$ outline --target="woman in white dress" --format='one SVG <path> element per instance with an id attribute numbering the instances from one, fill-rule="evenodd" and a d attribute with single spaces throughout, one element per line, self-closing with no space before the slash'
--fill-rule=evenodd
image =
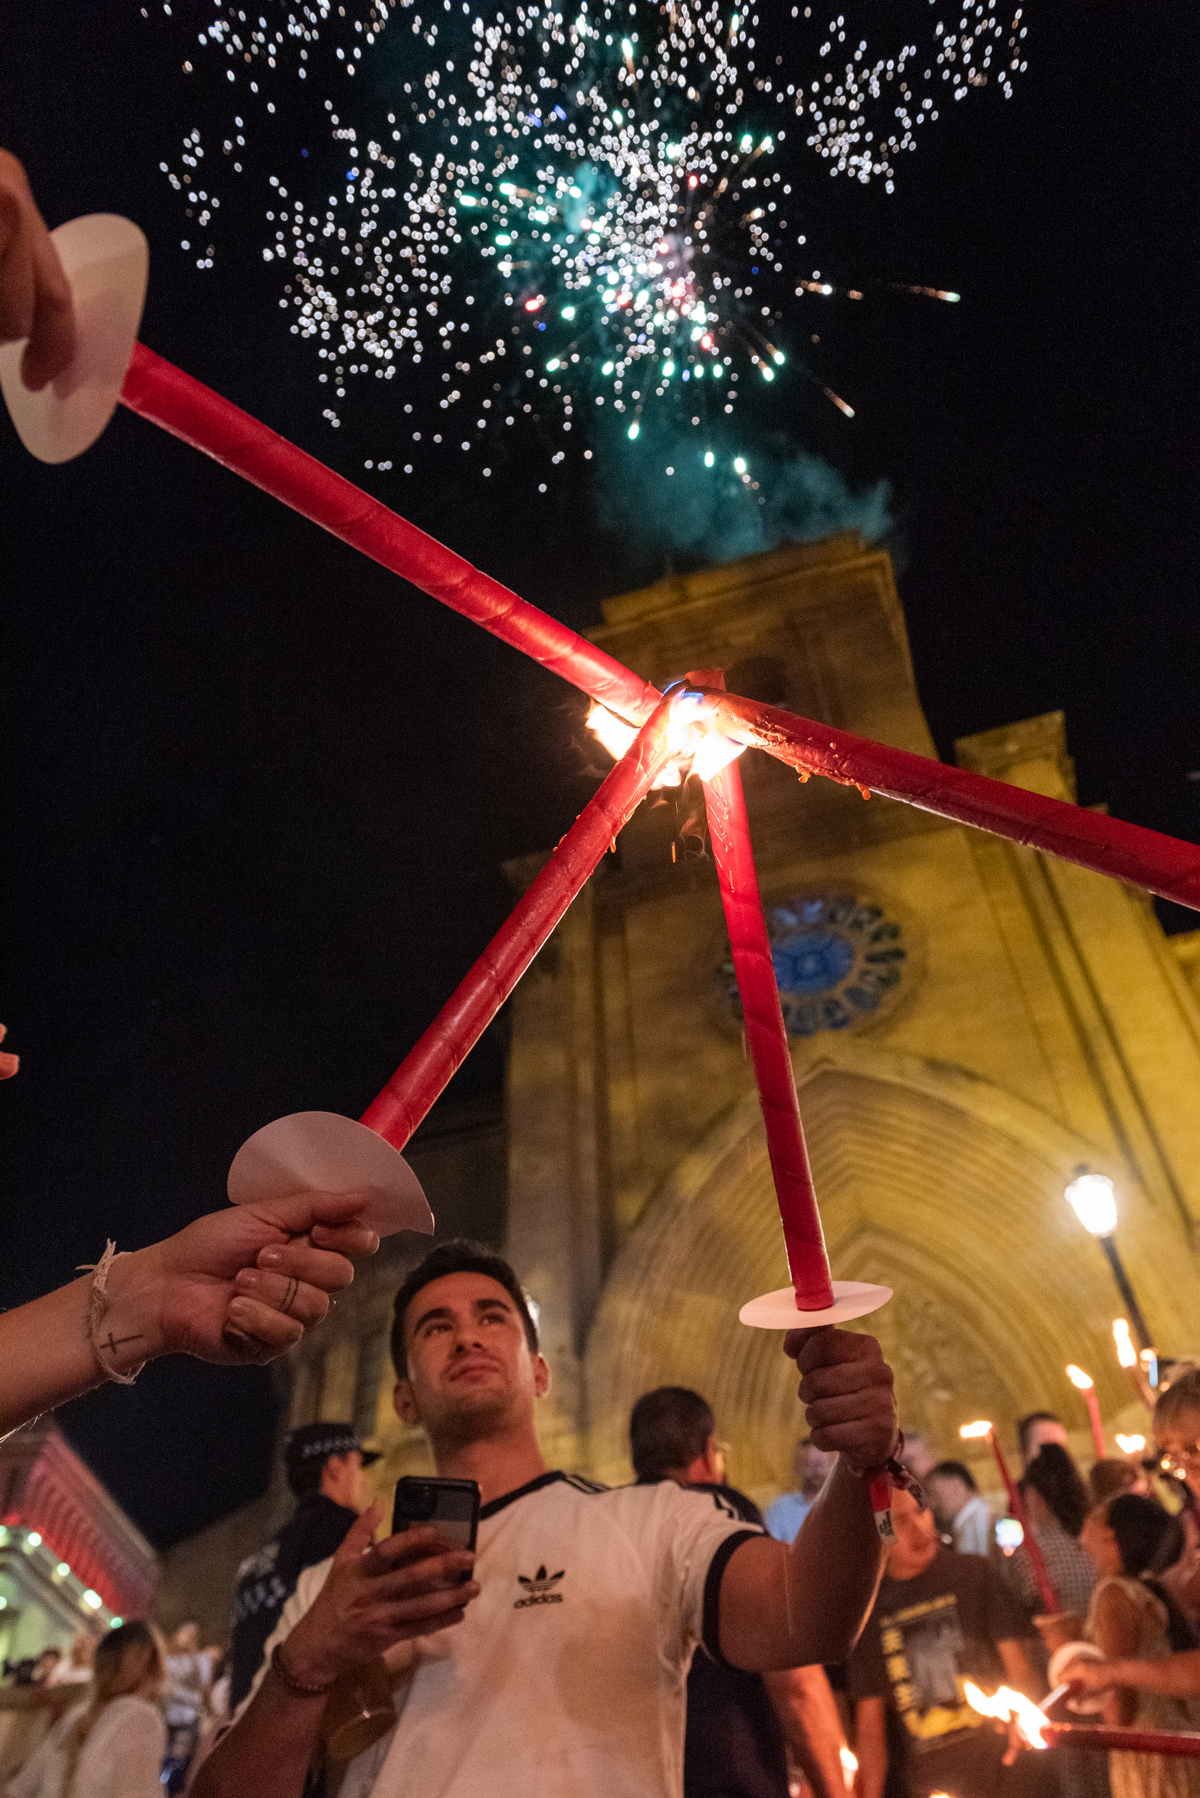
<path id="1" fill-rule="evenodd" d="M 166 1728 L 156 1703 L 164 1678 L 163 1655 L 157 1635 L 149 1625 L 137 1621 L 111 1630 L 97 1647 L 92 1685 L 86 1702 L 65 1714 L 30 1760 L 7 1784 L 5 1798 L 161 1798 L 160 1770 L 166 1744 Z"/>
<path id="2" fill-rule="evenodd" d="M 1087 1519 L 1080 1537 L 1100 1576 L 1089 1609 L 1085 1633 L 1110 1661 L 1155 1661 L 1197 1646 L 1190 1624 L 1156 1576 L 1174 1565 L 1184 1548 L 1182 1527 L 1153 1499 L 1124 1492 L 1096 1509 Z M 1200 1760 L 1121 1751 L 1108 1757 L 1113 1798 L 1200 1798 Z M 1166 1730 L 1194 1730 L 1200 1727 L 1200 1699 L 1172 1697 L 1162 1693 L 1115 1686 L 1105 1698 L 1105 1723 Z"/>

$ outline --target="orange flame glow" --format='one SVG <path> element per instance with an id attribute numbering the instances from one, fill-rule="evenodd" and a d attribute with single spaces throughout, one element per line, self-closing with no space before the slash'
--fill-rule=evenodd
<path id="1" fill-rule="evenodd" d="M 1081 1369 L 1073 1364 L 1068 1364 L 1065 1370 L 1073 1385 L 1084 1391 L 1094 1388 L 1094 1380 Z"/>
<path id="2" fill-rule="evenodd" d="M 1043 1750 L 1050 1745 L 1045 1738 L 1046 1717 L 1034 1703 L 1022 1694 L 1004 1686 L 1000 1687 L 992 1697 L 988 1696 L 968 1679 L 964 1684 L 964 1691 L 970 1705 L 981 1714 L 1006 1722 L 1015 1722 L 1030 1747 Z"/>
<path id="3" fill-rule="evenodd" d="M 1146 1448 L 1146 1440 L 1144 1436 L 1136 1434 L 1129 1435 L 1117 1434 L 1116 1441 L 1122 1452 L 1127 1455 L 1139 1454 Z"/>
<path id="4" fill-rule="evenodd" d="M 988 1421 L 980 1420 L 960 1426 L 960 1438 L 967 1440 L 983 1438 L 991 1434 L 993 1425 Z"/>
<path id="5" fill-rule="evenodd" d="M 1123 1367 L 1137 1367 L 1137 1355 L 1131 1340 L 1129 1324 L 1125 1318 L 1114 1319 L 1112 1328 L 1119 1364 Z"/>
<path id="6" fill-rule="evenodd" d="M 699 695 L 682 692 L 672 705 L 668 739 L 672 752 L 672 759 L 653 784 L 655 788 L 678 787 L 687 773 L 695 773 L 703 780 L 709 780 L 743 752 L 745 747 L 711 725 L 712 709 Z M 615 761 L 626 752 L 637 734 L 636 728 L 593 700 L 587 716 L 586 723 Z"/>

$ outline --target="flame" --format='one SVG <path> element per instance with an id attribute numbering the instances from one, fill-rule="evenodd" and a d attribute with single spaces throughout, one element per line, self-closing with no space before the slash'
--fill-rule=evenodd
<path id="1" fill-rule="evenodd" d="M 1068 1364 L 1065 1371 L 1074 1386 L 1083 1391 L 1089 1390 L 1094 1387 L 1094 1380 L 1081 1369 L 1073 1364 Z"/>
<path id="2" fill-rule="evenodd" d="M 673 755 L 653 784 L 655 788 L 678 787 L 688 772 L 696 773 L 702 780 L 708 780 L 744 752 L 745 747 L 713 727 L 709 721 L 713 715 L 711 706 L 698 694 L 681 692 L 672 704 L 668 739 Z M 615 761 L 625 754 L 637 734 L 637 729 L 593 699 L 587 717 L 587 724 Z"/>
<path id="3" fill-rule="evenodd" d="M 1146 1443 L 1145 1437 L 1141 1435 L 1129 1435 L 1117 1434 L 1115 1438 L 1118 1446 L 1124 1454 L 1129 1455 L 1139 1454 L 1145 1449 Z"/>
<path id="4" fill-rule="evenodd" d="M 1119 1364 L 1125 1368 L 1137 1367 L 1137 1355 L 1131 1340 L 1129 1324 L 1123 1317 L 1114 1320 L 1112 1328 Z"/>
<path id="5" fill-rule="evenodd" d="M 853 1786 L 853 1779 L 859 1765 L 857 1757 L 844 1743 L 839 1750 L 840 1760 L 844 1779 L 847 1790 L 851 1790 Z"/>
<path id="6" fill-rule="evenodd" d="M 970 1705 L 981 1714 L 1006 1722 L 1015 1721 L 1022 1735 L 1030 1747 L 1042 1749 L 1051 1745 L 1045 1740 L 1046 1717 L 1034 1703 L 1022 1694 L 1002 1685 L 990 1698 L 968 1679 L 964 1684 L 964 1691 Z"/>
<path id="7" fill-rule="evenodd" d="M 980 1420 L 960 1426 L 960 1438 L 967 1440 L 982 1438 L 989 1436 L 993 1427 L 991 1422 Z"/>

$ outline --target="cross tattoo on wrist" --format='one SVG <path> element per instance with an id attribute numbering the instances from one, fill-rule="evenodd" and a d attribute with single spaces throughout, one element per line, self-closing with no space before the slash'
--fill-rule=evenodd
<path id="1" fill-rule="evenodd" d="M 116 1340 L 110 1330 L 108 1337 L 101 1345 L 114 1354 L 119 1347 L 124 1345 L 131 1341 L 141 1341 L 143 1337 L 141 1333 L 131 1335 Z"/>

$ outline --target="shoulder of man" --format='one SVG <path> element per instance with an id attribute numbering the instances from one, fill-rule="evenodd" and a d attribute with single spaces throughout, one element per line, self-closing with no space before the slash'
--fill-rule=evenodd
<path id="1" fill-rule="evenodd" d="M 723 1484 L 703 1482 L 681 1485 L 668 1477 L 658 1481 L 640 1481 L 630 1486 L 610 1489 L 615 1500 L 644 1508 L 647 1514 L 699 1519 L 713 1516 L 727 1524 L 741 1524 L 754 1533 L 765 1533 L 765 1527 L 757 1506 L 742 1494 Z"/>
<path id="2" fill-rule="evenodd" d="M 687 1490 L 711 1495 L 719 1510 L 733 1513 L 744 1522 L 761 1530 L 765 1528 L 764 1518 L 758 1506 L 747 1496 L 736 1489 L 722 1483 L 695 1482 Z"/>

